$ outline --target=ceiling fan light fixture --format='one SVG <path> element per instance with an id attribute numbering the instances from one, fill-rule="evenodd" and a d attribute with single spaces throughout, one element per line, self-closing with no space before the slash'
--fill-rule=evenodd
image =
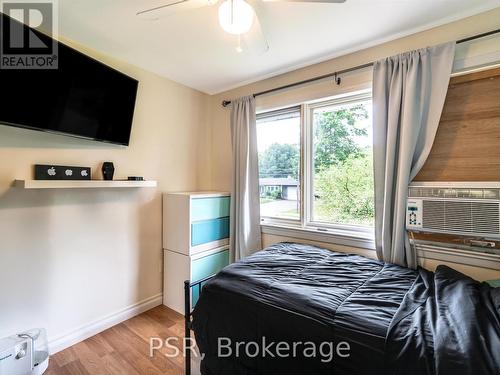
<path id="1" fill-rule="evenodd" d="M 220 6 L 218 12 L 220 25 L 225 32 L 232 34 L 239 35 L 248 32 L 252 26 L 254 18 L 254 12 L 252 7 L 244 0 L 225 0 Z"/>

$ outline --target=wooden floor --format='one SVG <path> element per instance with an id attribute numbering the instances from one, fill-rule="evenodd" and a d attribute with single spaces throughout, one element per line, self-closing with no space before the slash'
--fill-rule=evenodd
<path id="1" fill-rule="evenodd" d="M 156 351 L 154 356 L 150 358 L 150 337 L 159 337 L 163 339 L 176 336 L 179 340 L 176 346 L 181 347 L 184 330 L 184 323 L 183 316 L 174 311 L 163 306 L 159 306 L 109 329 L 88 339 L 51 356 L 48 369 L 45 375 L 75 375 L 90 374 L 94 375 L 107 374 L 115 375 L 140 374 L 154 375 L 159 374 L 184 374 L 184 362 L 182 354 L 174 358 L 167 358 L 166 354 L 173 352 L 165 348 L 161 351 Z M 193 374 L 199 374 L 199 359 L 193 358 Z"/>

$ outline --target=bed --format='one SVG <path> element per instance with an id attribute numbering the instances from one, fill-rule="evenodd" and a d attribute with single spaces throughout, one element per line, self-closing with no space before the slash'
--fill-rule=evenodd
<path id="1" fill-rule="evenodd" d="M 229 266 L 204 284 L 200 298 L 192 314 L 192 325 L 198 346 L 204 357 L 201 363 L 202 375 L 301 374 L 451 374 L 500 374 L 500 290 L 477 282 L 447 267 L 439 267 L 434 274 L 423 269 L 412 270 L 356 255 L 334 252 L 313 246 L 291 243 L 279 243 Z"/>

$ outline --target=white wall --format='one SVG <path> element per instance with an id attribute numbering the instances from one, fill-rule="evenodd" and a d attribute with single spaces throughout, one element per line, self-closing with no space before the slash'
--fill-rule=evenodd
<path id="1" fill-rule="evenodd" d="M 47 327 L 50 339 L 59 338 L 77 329 L 145 300 L 158 304 L 162 290 L 161 191 L 194 190 L 198 187 L 197 165 L 206 157 L 203 153 L 203 142 L 206 125 L 208 96 L 158 76 L 110 59 L 92 51 L 86 52 L 133 77 L 140 81 L 130 146 L 122 147 L 14 128 L 0 126 L 0 337 L 25 329 L 38 326 Z M 114 161 L 117 178 L 136 175 L 160 181 L 158 189 L 131 189 L 49 190 L 31 191 L 10 187 L 13 179 L 32 179 L 31 165 L 38 163 L 91 166 L 94 178 L 101 178 L 100 169 L 102 161 Z"/>

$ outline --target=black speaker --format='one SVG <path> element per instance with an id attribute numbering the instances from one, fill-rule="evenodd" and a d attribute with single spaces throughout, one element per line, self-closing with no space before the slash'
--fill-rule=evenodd
<path id="1" fill-rule="evenodd" d="M 106 180 L 113 180 L 114 173 L 115 167 L 114 169 L 114 164 L 111 162 L 104 162 L 102 166 L 103 179 Z"/>
<path id="2" fill-rule="evenodd" d="M 48 165 L 35 165 L 35 180 L 91 180 L 91 168 L 87 167 L 64 166 Z"/>

